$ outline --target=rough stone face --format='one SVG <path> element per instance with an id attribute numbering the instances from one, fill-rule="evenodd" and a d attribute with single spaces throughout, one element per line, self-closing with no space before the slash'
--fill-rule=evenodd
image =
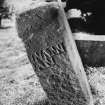
<path id="1" fill-rule="evenodd" d="M 36 9 L 30 10 L 24 13 L 20 14 L 19 18 L 17 18 L 17 25 L 19 36 L 21 37 L 25 44 L 29 58 L 32 64 L 42 86 L 47 95 L 48 99 L 45 101 L 41 103 L 39 103 L 37 104 L 44 105 L 78 105 L 87 105 L 86 100 L 84 97 L 84 95 L 80 87 L 80 85 L 76 76 L 73 70 L 66 51 L 64 40 L 64 36 L 63 32 L 64 32 L 63 22 L 61 27 L 58 20 L 58 10 L 55 8 L 51 6 L 47 6 L 45 7 L 41 7 Z"/>
<path id="2" fill-rule="evenodd" d="M 105 66 L 105 42 L 103 41 L 88 41 L 78 40 L 77 42 L 76 40 L 77 47 L 80 53 L 80 55 L 84 64 L 84 65 L 93 66 L 93 67 L 96 66 Z"/>

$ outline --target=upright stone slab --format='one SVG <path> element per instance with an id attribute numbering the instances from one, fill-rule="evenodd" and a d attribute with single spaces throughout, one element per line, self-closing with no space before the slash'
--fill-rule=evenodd
<path id="1" fill-rule="evenodd" d="M 89 40 L 76 40 L 76 43 L 81 56 L 82 60 L 84 64 L 84 65 L 93 66 L 93 67 L 98 66 L 98 67 L 101 66 L 105 66 L 105 41 L 97 41 L 93 40 L 95 41 Z"/>
<path id="2" fill-rule="evenodd" d="M 80 86 L 80 84 L 74 71 L 68 56 L 65 45 L 64 38 L 64 34 L 65 28 L 63 24 L 59 24 L 58 15 L 58 9 L 50 5 L 51 6 L 45 6 L 34 9 L 21 14 L 20 15 L 17 19 L 17 24 L 18 32 L 20 36 L 24 42 L 26 46 L 27 52 L 30 60 L 33 65 L 35 71 L 45 92 L 46 92 L 48 99 L 42 102 L 41 102 L 37 104 L 46 105 L 87 105 L 87 99 L 86 99 Z"/>

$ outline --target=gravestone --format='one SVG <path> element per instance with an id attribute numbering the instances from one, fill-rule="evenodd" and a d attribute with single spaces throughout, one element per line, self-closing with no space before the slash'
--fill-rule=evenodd
<path id="1" fill-rule="evenodd" d="M 84 65 L 93 66 L 91 67 L 96 67 L 105 66 L 105 41 L 98 41 L 92 40 L 94 41 L 86 40 L 76 40 L 77 47 L 80 53 L 80 55 L 82 59 Z"/>
<path id="2" fill-rule="evenodd" d="M 66 49 L 64 37 L 65 27 L 63 24 L 59 23 L 59 18 L 58 8 L 50 5 L 46 6 L 39 7 L 35 9 L 29 10 L 23 13 L 21 13 L 17 19 L 17 27 L 19 36 L 20 36 L 25 44 L 29 59 L 32 64 L 35 71 L 43 88 L 47 95 L 47 99 L 39 103 L 34 104 L 36 105 L 83 105 L 88 105 L 88 100 L 85 96 L 84 93 L 81 88 L 80 83 L 74 71 L 68 56 L 67 49 Z"/>

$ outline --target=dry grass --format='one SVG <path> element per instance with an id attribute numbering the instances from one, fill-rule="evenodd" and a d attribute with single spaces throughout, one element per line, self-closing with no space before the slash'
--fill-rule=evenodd
<path id="1" fill-rule="evenodd" d="M 91 87 L 93 96 L 94 97 L 94 101 L 95 105 L 105 105 L 105 67 L 96 67 L 98 68 L 95 67 L 91 68 L 93 67 L 88 67 L 86 70 L 87 75 L 89 83 Z"/>

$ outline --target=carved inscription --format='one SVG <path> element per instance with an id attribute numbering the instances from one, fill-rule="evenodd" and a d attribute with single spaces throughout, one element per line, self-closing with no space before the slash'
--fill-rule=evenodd
<path id="1" fill-rule="evenodd" d="M 32 58 L 34 63 L 37 64 L 39 69 L 41 70 L 45 68 L 51 67 L 52 65 L 56 64 L 56 63 L 54 59 L 54 55 L 59 55 L 65 52 L 65 48 L 63 43 L 59 43 L 61 44 L 57 44 L 56 46 L 52 46 L 44 50 L 39 51 L 41 52 L 36 52 L 32 54 Z"/>

